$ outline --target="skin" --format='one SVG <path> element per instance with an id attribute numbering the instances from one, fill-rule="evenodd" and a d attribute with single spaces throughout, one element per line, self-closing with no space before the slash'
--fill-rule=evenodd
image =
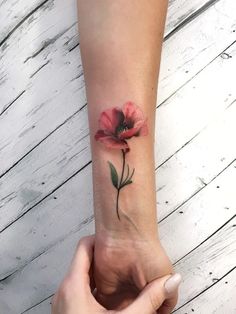
<path id="1" fill-rule="evenodd" d="M 157 222 L 154 149 L 154 142 L 156 95 L 159 71 L 160 60 L 167 6 L 167 0 L 118 0 L 114 1 L 108 0 L 77 0 L 81 54 L 84 72 L 88 109 L 93 167 L 93 173 L 95 225 L 94 276 L 98 292 L 98 301 L 108 309 L 123 308 L 132 302 L 146 285 L 153 280 L 174 272 L 171 262 L 160 242 L 158 233 Z M 121 150 L 108 148 L 93 139 L 99 127 L 98 119 L 102 111 L 116 106 L 121 107 L 126 101 L 131 101 L 138 105 L 147 119 L 148 135 L 128 139 L 130 150 L 126 155 L 126 162 L 136 169 L 131 184 L 126 186 L 119 195 L 119 203 L 120 221 L 117 217 L 116 208 L 116 198 L 117 192 L 112 184 L 107 161 L 111 161 L 118 169 L 122 169 Z M 171 313 L 177 301 L 177 293 L 169 300 L 165 301 L 158 312 L 163 314 Z"/>
<path id="2" fill-rule="evenodd" d="M 52 314 L 97 314 L 108 313 L 113 314 L 117 313 L 124 314 L 154 314 L 165 300 L 172 297 L 165 288 L 165 284 L 170 276 L 166 276 L 156 280 L 149 284 L 131 304 L 123 310 L 120 311 L 118 307 L 111 311 L 106 309 L 97 302 L 96 297 L 96 292 L 94 292 L 94 287 L 95 287 L 92 275 L 93 267 L 92 269 L 94 245 L 94 237 L 85 237 L 80 241 L 70 268 L 59 288 L 52 301 Z"/>

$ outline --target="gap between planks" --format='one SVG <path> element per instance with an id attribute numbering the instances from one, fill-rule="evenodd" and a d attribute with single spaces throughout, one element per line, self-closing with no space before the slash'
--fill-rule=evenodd
<path id="1" fill-rule="evenodd" d="M 35 149 L 33 148 L 37 146 L 35 146 L 31 149 Z M 42 139 L 41 143 L 43 141 Z M 23 157 L 22 156 L 22 158 L 23 158 Z M 12 168 L 11 167 L 11 169 L 12 169 Z M 6 173 L 6 172 L 5 171 L 5 173 Z"/>
<path id="2" fill-rule="evenodd" d="M 177 265 L 177 271 L 183 273 L 183 269 L 178 269 L 178 265 L 182 264 L 182 268 L 187 266 L 183 266 L 184 260 L 190 261 L 194 260 L 194 255 L 200 257 L 201 261 L 206 259 L 206 257 L 202 256 L 201 251 L 205 251 L 205 247 L 209 250 L 213 250 L 214 245 L 225 233 L 228 229 L 228 238 L 232 238 L 229 232 L 230 228 L 234 228 L 234 234 L 235 232 L 235 214 L 233 218 L 232 218 L 217 231 L 217 233 L 213 233 L 203 244 L 205 244 L 201 247 L 197 246 L 194 251 L 189 252 L 189 254 L 183 257 L 175 263 L 175 269 Z M 184 307 L 191 302 L 211 288 L 217 284 L 222 279 L 230 273 L 230 271 L 226 270 L 226 274 L 220 275 L 211 272 L 212 283 L 209 283 L 208 287 L 204 288 L 193 297 L 181 305 L 176 308 L 177 313 L 181 313 L 178 310 Z M 46 306 L 49 307 L 50 298 L 54 295 L 52 294 L 45 299 L 24 311 L 23 313 L 34 313 L 34 308 L 43 305 L 42 303 L 46 303 Z M 228 253 L 224 251 L 221 255 L 221 259 L 214 262 L 219 265 L 224 258 L 223 256 Z M 196 270 L 200 271 L 198 267 L 199 262 L 200 261 L 196 260 L 193 266 L 191 263 L 193 269 L 196 268 Z M 220 247 L 229 247 L 225 243 L 221 241 L 220 243 Z M 217 281 L 213 279 L 217 275 Z M 184 284 L 185 288 L 183 289 L 187 289 L 186 284 Z M 211 255 L 214 255 L 214 251 L 212 251 Z M 231 260 L 234 258 L 231 256 Z M 190 270 L 188 270 L 188 276 Z M 195 275 L 198 276 L 197 272 Z M 181 291 L 184 293 L 184 290 Z M 190 271 L 193 272 L 193 270 Z M 201 313 L 204 314 L 206 313 Z"/>
<path id="3" fill-rule="evenodd" d="M 91 226 L 85 226 L 85 228 L 79 232 L 80 235 L 78 236 L 78 232 L 72 233 L 69 237 L 65 238 L 59 243 L 36 260 L 24 267 L 24 270 L 19 272 L 11 278 L 5 284 L 8 286 L 16 287 L 24 282 L 24 286 L 27 281 L 27 287 L 29 288 L 29 283 L 28 281 L 32 281 L 34 284 L 41 285 L 39 281 L 44 281 L 45 272 L 44 268 L 41 268 L 42 265 L 51 265 L 50 267 L 52 272 L 52 278 L 56 280 L 60 280 L 60 278 L 56 279 L 57 276 L 64 273 L 64 269 L 60 269 L 66 267 L 71 253 L 65 253 L 68 250 L 73 250 L 74 243 L 83 235 L 91 232 Z M 177 260 L 177 255 L 185 255 L 179 251 L 188 250 L 193 243 L 198 244 L 199 239 L 196 238 L 207 236 L 203 234 L 203 229 L 199 234 L 200 226 L 195 230 L 190 225 L 192 232 L 191 236 L 192 238 L 191 240 L 189 235 L 187 240 L 192 243 L 186 243 L 185 246 L 176 247 L 176 242 L 174 248 L 171 242 L 169 244 L 168 241 L 173 241 L 177 238 L 179 239 L 179 243 L 183 243 L 182 242 L 181 238 L 186 238 L 186 223 L 188 226 L 188 219 L 183 220 L 182 216 L 177 216 L 173 217 L 172 221 L 164 224 L 160 224 L 160 232 L 161 238 L 167 249 L 167 253 L 171 246 L 173 251 L 168 252 Z M 215 186 L 217 183 L 209 185 L 200 198 L 198 196 L 197 200 L 200 205 L 202 199 L 206 200 L 207 199 L 212 201 L 210 202 L 216 202 L 211 204 L 211 209 L 218 212 L 217 218 L 218 222 L 212 220 L 212 223 L 221 225 L 220 223 L 226 211 L 222 212 L 220 202 L 221 198 L 221 194 L 216 195 L 215 199 L 212 199 L 212 196 L 206 198 L 206 193 L 209 193 L 213 195 L 215 194 Z M 229 192 L 228 199 L 228 203 L 230 199 L 233 202 L 233 191 L 231 183 L 235 175 L 235 170 L 234 172 L 235 165 L 232 165 L 231 168 L 226 170 L 218 180 L 224 189 L 222 193 Z M 200 208 L 204 217 L 202 217 L 202 223 L 209 220 L 206 215 L 210 216 L 209 215 L 204 208 L 199 207 L 196 202 L 196 197 L 193 203 L 198 207 L 198 216 L 200 213 Z M 184 214 L 188 217 L 192 216 L 192 212 L 194 208 L 193 204 L 189 204 L 184 210 Z M 64 252 L 65 263 L 63 264 L 60 258 L 60 264 L 52 266 L 54 264 L 58 262 L 56 256 L 61 254 L 61 250 Z M 204 233 L 212 231 L 213 233 L 216 226 L 211 226 L 207 223 L 207 231 L 205 228 Z M 170 229 L 174 223 L 176 235 L 167 230 Z M 40 269 L 40 275 L 35 271 L 35 267 Z M 27 298 L 31 296 L 28 295 L 29 292 L 25 291 Z M 179 222 L 179 226 L 175 223 L 177 218 Z M 172 233 L 172 239 L 167 237 Z M 35 293 L 33 290 L 29 290 L 34 294 Z M 207 202 L 204 206 L 208 207 Z M 226 213 L 229 217 L 230 212 Z M 26 280 L 21 276 L 28 278 Z M 182 232 L 182 235 L 177 233 Z M 59 266 L 60 270 L 56 268 Z M 34 278 L 36 275 L 38 278 Z M 50 285 L 53 283 L 51 281 Z M 21 299 L 23 296 L 21 294 Z"/>
<path id="4" fill-rule="evenodd" d="M 221 129 L 223 128 L 217 125 L 216 129 Z M 209 177 L 210 178 L 206 181 L 209 181 L 210 182 L 213 180 Z M 232 114 L 230 113 L 227 114 L 230 116 L 232 116 Z M 234 109 L 231 105 L 231 110 Z M 177 206 L 177 209 L 179 209 L 179 206 Z M 187 198 L 188 200 L 192 198 Z M 205 137 L 204 133 L 203 136 L 204 137 Z M 229 124 L 230 123 L 226 124 L 229 125 Z M 180 203 L 183 204 L 183 203 L 184 202 Z M 214 134 L 215 136 L 215 131 Z M 176 167 L 175 165 L 174 168 Z M 208 180 L 210 179 L 210 181 Z M 205 184 L 204 186 L 206 186 Z M 184 203 L 186 203 L 185 201 Z M 213 177 L 214 179 L 214 176 Z"/>

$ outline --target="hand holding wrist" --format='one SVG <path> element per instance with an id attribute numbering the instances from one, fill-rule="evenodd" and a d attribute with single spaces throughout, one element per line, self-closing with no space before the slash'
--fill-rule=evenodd
<path id="1" fill-rule="evenodd" d="M 155 279 L 165 275 L 173 273 L 173 269 L 170 261 L 158 239 L 143 240 L 141 239 L 127 238 L 121 239 L 109 237 L 100 234 L 95 237 L 95 256 L 94 260 L 95 278 L 98 290 L 102 298 L 101 302 L 107 298 L 107 297 L 117 293 L 122 285 L 124 289 L 132 283 L 132 288 L 129 288 L 135 293 L 141 291 L 146 285 L 148 283 Z M 104 301 L 103 305 L 106 307 L 108 304 Z"/>

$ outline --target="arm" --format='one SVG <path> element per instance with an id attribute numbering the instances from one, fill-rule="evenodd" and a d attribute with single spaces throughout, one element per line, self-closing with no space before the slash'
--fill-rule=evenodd
<path id="1" fill-rule="evenodd" d="M 101 300 L 106 305 L 106 296 L 117 292 L 120 283 L 133 281 L 135 288 L 140 290 L 149 282 L 155 278 L 172 272 L 172 266 L 161 245 L 158 236 L 156 210 L 154 148 L 155 115 L 156 95 L 163 35 L 167 6 L 167 0 L 148 0 L 131 1 L 119 0 L 114 1 L 108 0 L 78 0 L 78 9 L 81 52 L 85 78 L 88 104 L 93 167 L 94 200 L 96 232 L 95 243 L 95 266 L 98 290 L 101 295 Z M 176 300 L 171 301 L 172 308 Z"/>
<path id="2" fill-rule="evenodd" d="M 123 235 L 124 227 L 133 234 L 134 230 L 120 212 L 120 221 L 117 217 L 115 200 L 117 192 L 111 183 L 109 167 L 107 161 L 111 162 L 116 168 L 120 179 L 122 167 L 122 156 L 121 149 L 109 148 L 95 140 L 94 136 L 100 127 L 98 121 L 102 111 L 116 106 L 121 107 L 129 100 L 139 106 L 147 120 L 148 135 L 133 138 L 127 140 L 130 150 L 126 155 L 126 161 L 135 172 L 133 176 L 133 183 L 123 188 L 120 192 L 119 202 L 120 210 L 126 214 L 132 220 L 142 236 L 146 238 L 152 238 L 157 236 L 155 187 L 154 178 L 154 139 L 156 94 L 162 41 L 167 1 L 145 0 L 133 1 L 117 0 L 119 1 L 103 0 L 96 1 L 88 0 L 78 0 L 80 43 L 85 79 L 88 104 L 93 165 L 94 195 L 94 201 L 96 220 L 96 232 L 118 233 Z"/>

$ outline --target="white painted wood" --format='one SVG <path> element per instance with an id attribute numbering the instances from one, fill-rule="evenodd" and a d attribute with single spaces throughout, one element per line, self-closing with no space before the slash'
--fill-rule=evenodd
<path id="1" fill-rule="evenodd" d="M 16 312 L 11 310 L 9 306 L 5 303 L 5 300 L 1 299 L 1 294 L 0 297 L 0 308 L 1 314 L 17 314 Z"/>
<path id="2" fill-rule="evenodd" d="M 219 228 L 235 214 L 235 194 L 232 182 L 235 180 L 236 174 L 235 168 L 236 164 L 234 163 L 214 180 L 171 215 L 160 223 L 160 237 L 173 262 L 175 262 L 181 258 L 204 240 Z M 176 239 L 178 239 L 178 245 L 176 245 Z"/>
<path id="3" fill-rule="evenodd" d="M 211 289 L 211 286 L 216 282 L 216 278 L 219 279 L 223 277 L 225 273 L 235 266 L 236 252 L 236 229 L 235 225 L 236 219 L 233 219 L 224 227 L 218 232 L 207 240 L 204 244 L 200 246 L 177 263 L 174 269 L 182 274 L 182 282 L 180 288 L 180 298 L 176 308 L 178 308 L 209 287 L 211 291 L 217 289 L 222 290 L 218 287 L 219 283 Z M 177 311 L 178 314 L 191 313 L 191 309 L 195 307 L 195 312 L 199 314 L 214 313 L 213 311 L 203 312 L 197 311 L 199 304 L 203 309 L 209 301 L 209 299 L 203 302 L 195 301 L 192 302 L 188 305 Z M 51 298 L 49 298 L 41 303 L 41 304 L 27 311 L 26 314 L 50 314 L 50 302 Z M 228 290 L 219 300 L 223 307 L 221 310 L 229 305 L 233 305 L 225 300 L 229 300 L 231 295 Z M 215 306 L 213 307 L 218 310 L 221 308 L 215 303 L 214 305 L 210 304 L 210 306 Z M 228 281 L 229 287 L 227 285 L 227 288 L 231 287 L 231 281 L 224 279 L 222 282 Z M 207 292 L 205 292 L 203 296 L 207 297 Z M 187 307 L 188 311 L 184 311 Z M 214 293 L 211 294 L 214 298 Z M 225 312 L 222 311 L 221 314 Z"/>
<path id="4" fill-rule="evenodd" d="M 2 277 L 29 263 L 0 284 L 0 314 L 18 314 L 46 298 L 53 293 L 67 268 L 79 237 L 93 231 L 92 212 L 91 164 L 75 175 L 77 171 L 89 162 L 90 157 L 86 108 L 76 113 L 85 103 L 84 84 L 78 47 L 70 51 L 79 41 L 77 33 L 75 1 L 61 2 L 52 0 L 14 31 L 1 49 L 0 93 L 1 97 L 0 112 L 20 93 L 26 90 L 20 97 L 0 118 L 0 161 L 5 160 L 0 167 L 1 174 L 58 127 L 53 133 L 3 177 L 0 183 L 0 211 L 0 222 L 5 226 L 35 205 L 37 205 L 0 235 L 0 268 Z M 235 180 L 235 163 L 211 182 L 236 156 L 234 141 L 235 93 L 235 44 L 208 66 L 214 58 L 236 39 L 234 31 L 236 27 L 234 13 L 236 3 L 231 0 L 221 0 L 166 41 L 163 50 L 159 103 L 174 93 L 157 111 L 157 143 L 156 158 L 158 166 L 174 153 L 174 156 L 157 170 L 159 218 L 163 218 L 179 205 L 186 201 L 178 210 L 160 223 L 160 232 L 162 241 L 174 262 L 181 258 L 213 233 L 235 214 L 234 184 Z M 235 233 L 228 223 L 226 227 L 178 263 L 176 267 L 185 276 L 179 306 L 187 302 L 212 284 L 213 276 L 223 276 L 233 265 L 235 258 Z M 212 313 L 231 313 L 233 296 L 228 290 L 222 299 L 215 289 L 219 282 L 189 304 L 199 313 Z M 170 2 L 166 34 L 204 4 L 203 0 L 178 0 Z M 50 298 L 27 313 L 48 314 Z M 17 18 L 24 18 L 27 10 L 37 5 L 35 0 L 31 4 L 26 0 L 22 12 Z M 215 295 L 219 297 L 214 305 L 203 306 Z M 176 90 L 197 74 L 198 75 L 177 92 Z M 210 268 L 215 270 L 213 275 L 206 277 Z M 7 3 L 11 7 L 10 2 L 0 1 L 0 8 Z M 187 201 L 199 189 L 203 190 Z M 15 5 L 19 10 L 19 1 L 15 0 Z M 12 11 L 7 19 L 11 23 Z M 182 309 L 191 310 L 188 305 Z M 73 175 L 75 177 L 62 184 Z M 25 60 L 36 53 L 35 57 Z M 193 279 L 198 285 L 192 285 Z M 12 25 L 19 22 L 12 20 Z M 3 300 L 5 309 L 1 308 Z M 186 143 L 195 136 L 189 144 Z"/>
<path id="5" fill-rule="evenodd" d="M 87 113 L 85 108 L 60 128 L 27 156 L 11 171 L 0 179 L 1 194 L 0 207 L 0 228 L 1 230 L 59 186 L 90 160 L 89 139 L 84 137 L 88 134 Z M 169 99 L 167 103 L 157 109 L 156 117 L 157 121 L 156 144 L 156 159 L 158 166 L 199 132 L 213 119 L 221 115 L 224 110 L 236 97 L 236 92 L 234 88 L 234 79 L 227 80 L 235 75 L 233 70 L 236 65 L 236 58 L 225 59 L 219 57 L 181 90 Z M 168 175 L 157 177 L 158 189 L 166 184 L 166 188 L 159 192 L 158 197 L 159 201 L 160 219 L 171 211 L 197 189 L 203 185 L 196 177 L 180 193 L 180 189 L 176 189 L 176 181 L 168 180 L 172 170 L 179 167 L 169 167 Z M 217 165 L 212 162 L 215 158 L 212 154 L 212 159 L 206 160 L 205 171 Z M 233 57 L 236 53 L 236 44 L 226 51 Z M 216 89 L 209 89 L 207 83 L 214 80 Z M 225 159 L 220 163 L 223 167 L 229 160 Z M 211 176 L 219 170 L 212 170 L 218 168 L 212 168 Z M 225 131 L 230 133 L 231 124 Z M 230 152 L 232 157 L 234 145 Z M 220 76 L 214 76 L 220 71 Z M 225 156 L 218 156 L 219 160 Z M 232 131 L 229 137 L 234 136 Z M 178 180 L 177 185 L 182 186 Z M 165 173 L 164 167 L 161 173 Z M 222 153 L 219 151 L 217 156 Z M 176 179 L 181 178 L 177 175 Z M 187 175 L 186 171 L 182 173 Z"/>
<path id="6" fill-rule="evenodd" d="M 212 1 L 200 0 L 191 0 L 193 1 L 185 0 L 179 1 L 173 0 L 169 0 L 169 4 L 167 13 L 167 17 L 165 31 L 165 35 L 169 35 L 173 29 L 174 30 L 177 27 L 182 23 L 185 22 L 187 18 L 188 18 L 194 14 L 200 9 L 204 6 L 208 6 L 206 5 Z"/>
<path id="7" fill-rule="evenodd" d="M 0 283 L 1 294 L 1 298 L 11 307 L 12 311 L 17 311 L 17 314 L 22 312 L 28 308 L 34 305 L 41 300 L 42 296 L 45 298 L 52 294 L 51 291 L 55 291 L 58 287 L 66 272 L 71 261 L 74 251 L 79 239 L 78 236 L 78 232 L 75 232 L 67 239 L 61 241 L 56 247 L 57 247 L 56 251 L 53 250 L 53 257 L 52 254 L 52 250 L 47 251 L 44 255 L 45 258 L 43 264 L 37 263 L 38 259 L 28 265 L 33 273 L 29 272 L 27 273 L 24 269 L 18 273 L 24 276 L 24 283 L 14 285 L 13 290 L 7 292 L 1 282 Z M 84 236 L 92 233 L 94 228 L 90 225 L 85 227 L 79 232 L 79 236 Z M 14 305 L 9 297 L 14 295 L 16 295 L 17 300 L 14 300 Z M 40 276 L 36 282 L 33 277 L 37 274 Z M 25 294 L 29 296 L 25 299 Z M 19 288 L 21 284 L 23 288 Z"/>
<path id="8" fill-rule="evenodd" d="M 169 254 L 174 263 L 189 252 L 217 230 L 221 227 L 223 223 L 231 218 L 235 213 L 235 191 L 233 183 L 236 179 L 236 162 L 226 169 L 226 170 L 181 208 L 182 214 L 178 211 L 159 224 L 161 241 Z M 71 234 L 54 246 L 8 278 L 0 283 L 1 296 L 7 304 L 11 305 L 13 310 L 23 311 L 48 297 L 55 291 L 67 268 L 77 242 L 80 237 L 89 232 L 93 232 L 93 224 L 89 224 L 84 228 Z M 10 302 L 14 298 L 14 305 Z M 219 190 L 216 186 L 220 186 Z M 21 294 L 17 293 L 21 290 Z"/>
<path id="9" fill-rule="evenodd" d="M 92 215 L 92 186 L 88 180 L 91 175 L 89 166 L 43 201 L 1 234 L 0 239 L 0 259 L 3 265 L 1 268 L 0 278 L 4 278 L 25 264 L 45 250 L 49 246 L 51 246 L 61 239 L 83 222 L 87 217 Z M 186 146 L 157 171 L 157 179 L 159 186 L 163 188 L 157 192 L 158 202 L 159 218 L 162 219 L 169 214 L 178 206 L 184 202 L 192 195 L 204 187 L 203 182 L 207 184 L 231 162 L 236 156 L 236 148 L 231 144 L 234 138 L 234 133 L 235 123 L 234 118 L 236 114 L 236 103 L 226 110 L 226 112 L 223 118 L 217 120 L 207 128 L 192 142 Z M 34 191 L 29 189 L 24 189 L 25 197 L 34 196 Z M 21 246 L 15 246 L 16 239 L 20 241 Z M 64 200 L 68 200 L 71 202 L 69 206 Z M 224 152 L 224 156 L 222 159 L 222 152 Z M 229 141 L 224 141 L 226 137 Z M 55 195 L 59 199 L 54 199 Z M 74 217 L 73 222 L 70 217 Z M 37 243 L 37 245 L 32 245 L 32 243 Z"/>
<path id="10" fill-rule="evenodd" d="M 0 43 L 24 20 L 27 16 L 32 15 L 34 20 L 34 11 L 43 4 L 46 0 L 24 0 L 24 2 L 19 0 L 11 1 L 2 0 L 0 3 L 0 27 L 1 31 L 0 36 Z M 192 14 L 197 10 L 198 10 L 209 2 L 206 0 L 195 0 L 191 1 L 183 0 L 173 0 L 169 1 L 169 5 L 166 25 L 165 34 L 168 34 L 181 23 Z M 53 7 L 53 1 L 48 0 L 44 7 Z M 7 44 L 3 47 L 6 48 Z"/>
<path id="11" fill-rule="evenodd" d="M 236 269 L 229 274 L 221 280 L 210 289 L 205 292 L 188 304 L 174 313 L 179 314 L 189 314 L 191 313 L 204 314 L 208 313 L 213 314 L 221 314 L 225 313 L 230 314 L 236 314 L 235 290 L 236 292 Z M 46 314 L 51 312 L 45 312 Z"/>
<path id="12" fill-rule="evenodd" d="M 19 23 L 25 18 L 26 18 L 29 13 L 34 10 L 41 4 L 45 1 L 43 0 L 28 0 L 20 1 L 22 0 L 9 1 L 4 0 L 0 1 L 0 30 L 1 28 L 0 37 L 0 42 L 2 42 L 9 33 L 15 28 L 16 28 Z M 4 47 L 5 48 L 7 47 L 7 43 Z"/>
<path id="13" fill-rule="evenodd" d="M 24 314 L 51 314 L 51 301 L 52 297 L 50 297 L 38 305 L 30 309 L 25 311 Z"/>
<path id="14" fill-rule="evenodd" d="M 179 299 L 176 308 L 179 308 L 206 289 L 209 288 L 227 273 L 236 266 L 236 217 L 224 227 L 195 250 L 176 264 L 175 266 L 175 270 L 183 275 L 181 286 L 179 292 Z M 205 312 L 209 314 L 213 312 Z"/>
<path id="15" fill-rule="evenodd" d="M 25 157 L 21 163 L 16 166 L 15 171 L 11 171 L 0 180 L 1 195 L 8 196 L 1 201 L 0 208 L 1 229 L 40 201 L 84 166 L 90 159 L 90 153 L 88 133 L 87 111 L 85 107 L 79 114 L 72 119 L 55 133 L 48 138 L 30 154 Z M 52 169 L 57 169 L 56 172 Z"/>
<path id="16" fill-rule="evenodd" d="M 73 177 L 70 181 L 55 192 L 24 216 L 17 222 L 0 235 L 0 259 L 1 263 L 0 276 L 0 280 L 26 264 L 45 251 L 60 241 L 71 233 L 81 229 L 93 220 L 92 188 L 91 175 L 91 166 L 84 168 L 78 175 Z"/>
<path id="17" fill-rule="evenodd" d="M 236 11 L 236 2 L 231 0 L 220 0 L 211 7 L 185 26 L 181 31 L 176 33 L 165 42 L 163 47 L 160 74 L 160 81 L 158 91 L 158 104 L 162 103 L 165 100 L 190 79 L 196 75 L 200 71 L 214 58 L 230 45 L 234 41 L 236 40 L 236 24 L 234 16 L 232 13 Z"/>
<path id="18" fill-rule="evenodd" d="M 0 158 L 4 161 L 1 167 L 1 174 L 5 171 L 37 144 L 85 103 L 83 77 L 73 81 L 81 73 L 81 63 L 78 49 L 70 50 L 78 40 L 77 35 L 75 4 L 70 1 L 57 1 L 53 10 L 46 10 L 43 14 L 37 11 L 38 16 L 31 22 L 28 32 L 23 36 L 15 31 L 9 39 L 9 51 L 3 55 L 2 60 L 4 66 L 2 71 L 6 74 L 5 81 L 0 88 L 0 93 L 3 97 L 1 104 L 5 107 L 15 98 L 25 90 L 26 91 L 1 117 L 0 131 L 2 135 L 0 141 Z M 221 0 L 198 17 L 164 43 L 163 59 L 160 84 L 159 103 L 172 94 L 182 85 L 199 71 L 236 38 L 233 30 L 235 22 L 231 13 L 236 9 L 236 3 L 232 0 Z M 41 66 L 44 66 L 36 75 L 30 78 Z M 17 40 L 18 47 L 10 49 Z M 202 24 L 208 26 L 201 29 L 203 33 L 199 34 Z M 37 55 L 24 63 L 26 59 L 35 54 Z M 47 47 L 37 54 L 45 43 Z M 55 24 L 50 28 L 52 19 Z M 51 80 L 52 72 L 55 80 Z M 38 25 L 42 26 L 39 33 Z M 219 11 L 222 15 L 219 20 Z M 5 89 L 10 91 L 4 94 Z M 186 40 L 189 36 L 192 40 Z M 200 35 L 202 40 L 198 41 Z M 14 128 L 9 126 L 14 124 Z"/>
<path id="19" fill-rule="evenodd" d="M 157 191 L 159 219 L 164 218 L 210 181 L 228 165 L 236 157 L 236 147 L 231 144 L 234 140 L 236 108 L 236 103 L 232 104 L 224 113 L 221 108 L 217 114 L 217 100 L 225 106 L 224 99 L 217 92 L 207 101 L 215 106 L 215 115 L 211 115 L 213 121 L 191 142 L 157 170 L 157 177 L 158 187 Z M 44 251 L 47 247 L 53 245 L 73 230 L 85 219 L 92 214 L 92 207 L 91 184 L 85 184 L 86 189 L 79 188 L 87 175 L 84 170 L 79 174 L 35 207 L 0 235 L 0 259 L 3 265 L 0 272 L 0 278 L 4 278 Z M 86 110 L 84 109 L 80 114 L 84 114 L 83 125 L 74 117 L 68 125 L 64 132 L 62 127 L 57 134 L 51 135 L 46 141 L 23 160 L 18 166 L 15 175 L 11 172 L 5 176 L 2 182 L 2 189 L 8 197 L 2 202 L 1 215 L 1 223 L 10 221 L 14 207 L 17 215 L 21 214 L 23 210 L 27 210 L 33 205 L 46 196 L 45 191 L 54 189 L 56 180 L 63 180 L 72 175 L 83 161 L 90 156 L 87 133 Z M 189 92 L 192 88 L 192 82 L 186 92 L 185 105 L 179 115 L 184 115 L 185 109 L 191 102 L 192 96 Z M 213 63 L 209 68 L 202 72 L 200 80 L 205 85 L 206 78 L 210 79 L 208 75 L 204 79 L 203 72 L 214 74 L 216 69 Z M 163 106 L 158 109 L 162 114 L 163 120 L 168 111 L 165 110 L 168 106 Z M 224 59 L 220 58 L 214 62 L 217 66 L 225 64 Z M 203 102 L 199 118 L 206 112 Z M 82 140 L 78 141 L 77 134 L 82 131 Z M 15 246 L 15 239 L 20 240 L 21 246 Z M 71 201 L 71 205 L 67 209 L 67 199 Z M 58 168 L 56 172 L 52 170 L 55 164 Z M 226 68 L 232 69 L 231 65 L 226 63 Z M 59 195 L 58 200 L 53 199 L 54 195 Z M 225 90 L 224 86 L 216 90 L 218 91 Z M 48 146 L 51 150 L 45 155 Z M 225 74 L 227 79 L 229 73 L 227 70 Z M 79 212 L 77 204 L 81 204 Z M 176 104 L 181 108 L 181 104 L 174 102 Z M 7 182 L 7 176 L 12 180 Z M 20 193 L 13 193 L 18 189 Z M 78 217 L 72 221 L 71 217 Z M 225 71 L 221 70 L 222 76 Z M 78 190 L 82 191 L 77 195 Z M 200 89 L 198 94 L 202 94 Z"/>
<path id="20" fill-rule="evenodd" d="M 81 65 L 80 54 L 77 53 L 76 64 L 72 65 L 68 62 L 75 62 L 74 57 L 69 52 L 74 43 L 75 36 L 78 44 L 78 30 L 76 25 L 77 21 L 76 0 L 71 0 L 65 1 L 59 0 L 57 1 L 49 1 L 43 5 L 28 19 L 18 28 L 12 34 L 6 42 L 8 46 L 1 54 L 1 72 L 4 82 L 0 87 L 2 93 L 1 99 L 0 112 L 25 89 L 32 98 L 35 91 L 38 91 L 37 96 L 40 97 L 40 91 L 46 93 L 45 97 L 50 98 L 54 95 L 56 89 L 61 93 L 65 84 L 70 82 L 70 80 L 80 73 L 77 67 Z M 31 105 L 31 109 L 35 109 L 36 105 L 44 101 L 39 98 L 35 104 L 36 98 Z M 50 62 L 42 70 L 33 75 L 42 65 L 46 64 L 46 62 Z M 48 82 L 49 88 L 42 83 Z M 23 104 L 27 104 L 27 96 Z M 4 90 L 9 92 L 3 93 Z"/>
<path id="21" fill-rule="evenodd" d="M 234 68 L 236 68 L 236 61 L 234 56 L 236 56 L 236 44 L 233 45 L 206 67 L 202 71 L 171 97 L 160 107 L 157 110 L 156 117 L 155 148 L 155 157 L 157 166 L 161 164 L 170 156 L 184 145 L 195 136 L 208 124 L 218 116 L 220 116 L 226 107 L 232 103 L 236 98 L 236 94 L 234 81 L 236 78 Z M 228 59 L 224 56 L 231 56 Z"/>
<path id="22" fill-rule="evenodd" d="M 206 185 L 216 176 L 232 161 L 236 158 L 236 147 L 232 143 L 234 139 L 235 130 L 236 102 L 233 105 L 227 109 L 225 115 L 223 115 L 222 119 L 219 118 L 211 124 L 190 143 L 176 154 L 156 172 L 156 181 L 158 182 L 159 192 L 157 188 L 157 206 L 159 213 L 159 219 L 162 219 L 169 214 L 179 206 L 185 202 L 195 193 Z"/>

